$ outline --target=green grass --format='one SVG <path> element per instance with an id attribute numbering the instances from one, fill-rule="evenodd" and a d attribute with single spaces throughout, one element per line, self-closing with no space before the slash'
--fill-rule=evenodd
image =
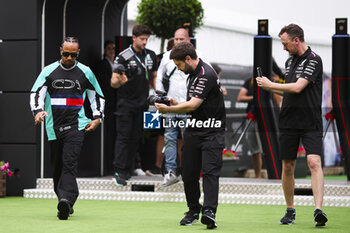
<path id="1" fill-rule="evenodd" d="M 328 180 L 342 180 L 346 181 L 347 180 L 347 176 L 345 175 L 327 175 L 323 177 L 325 178 L 323 179 Z M 307 176 L 302 178 L 296 178 L 299 179 L 311 179 L 311 176 Z"/>
<path id="2" fill-rule="evenodd" d="M 147 233 L 194 232 L 203 232 L 207 229 L 201 223 L 197 223 L 192 226 L 179 226 L 179 222 L 186 210 L 186 203 L 148 202 L 129 202 L 78 200 L 75 207 L 75 213 L 66 221 L 59 221 L 56 216 L 57 210 L 56 211 L 57 200 L 37 199 L 27 199 L 20 197 L 7 197 L 5 198 L 0 198 L 0 221 L 1 225 L 0 232 L 25 233 L 33 232 L 37 233 L 72 232 L 77 233 L 88 232 L 109 233 L 107 232 Z M 313 207 L 296 207 L 296 223 L 292 225 L 279 225 L 279 220 L 285 212 L 285 206 L 245 205 L 220 204 L 217 213 L 217 220 L 219 227 L 214 231 L 221 232 L 254 233 L 290 233 L 300 232 L 305 233 L 313 232 L 348 233 L 350 228 L 350 208 L 338 207 L 325 207 L 324 210 L 327 214 L 329 218 L 327 226 L 321 229 L 314 227 L 313 218 Z"/>

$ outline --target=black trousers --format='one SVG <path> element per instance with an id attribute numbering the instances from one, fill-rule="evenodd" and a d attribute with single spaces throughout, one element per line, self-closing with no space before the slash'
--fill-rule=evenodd
<path id="1" fill-rule="evenodd" d="M 209 208 L 216 212 L 218 204 L 219 178 L 222 165 L 222 150 L 224 146 L 224 133 L 219 133 L 213 136 L 207 137 L 193 136 L 185 131 L 182 156 L 182 176 L 187 204 L 190 210 L 199 211 L 201 207 L 199 200 L 201 194 L 199 181 L 200 177 L 200 172 L 202 172 L 203 182 L 203 188 L 204 198 L 203 209 Z"/>
<path id="2" fill-rule="evenodd" d="M 115 143 L 115 155 L 113 165 L 114 163 L 114 168 L 118 173 L 122 173 L 125 175 L 132 172 L 135 166 L 135 157 L 139 147 L 141 141 L 143 129 L 142 130 L 143 122 L 143 113 L 142 109 L 138 109 L 128 108 L 122 109 L 118 108 L 118 112 L 116 116 L 116 123 L 117 135 Z"/>
<path id="3" fill-rule="evenodd" d="M 83 143 L 84 137 L 84 131 L 79 131 L 76 129 L 71 129 L 73 130 L 68 130 L 61 133 L 56 133 L 57 137 L 57 140 L 50 141 L 51 163 L 53 170 L 54 190 L 59 200 L 62 199 L 67 199 L 70 203 L 72 207 L 79 196 L 79 192 L 76 179 L 78 166 L 78 157 L 80 154 Z"/>

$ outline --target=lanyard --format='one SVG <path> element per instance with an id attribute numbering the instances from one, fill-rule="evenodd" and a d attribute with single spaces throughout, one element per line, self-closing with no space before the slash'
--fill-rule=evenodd
<path id="1" fill-rule="evenodd" d="M 131 47 L 131 44 L 129 47 L 130 50 L 134 55 L 137 60 L 145 70 L 146 79 L 149 80 L 148 74 L 148 70 L 146 65 L 141 60 L 133 50 Z M 145 49 L 146 58 L 147 57 L 147 53 Z"/>

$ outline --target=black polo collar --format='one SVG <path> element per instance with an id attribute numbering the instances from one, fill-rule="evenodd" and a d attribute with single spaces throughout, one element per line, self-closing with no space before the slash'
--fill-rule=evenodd
<path id="1" fill-rule="evenodd" d="M 311 51 L 311 49 L 308 45 L 308 48 L 301 56 L 295 55 L 295 58 L 300 58 L 298 57 L 302 58 L 306 58 L 310 55 Z"/>
<path id="2" fill-rule="evenodd" d="M 134 53 L 135 54 L 141 55 L 142 56 L 146 55 L 146 52 L 144 48 L 144 51 L 143 49 L 141 53 L 137 52 L 133 47 L 133 45 L 130 46 L 130 47 Z"/>
<path id="3" fill-rule="evenodd" d="M 195 70 L 191 73 L 190 72 L 190 76 L 194 76 L 197 75 L 202 72 L 202 68 L 201 67 L 203 66 L 203 62 L 199 57 L 199 62 Z"/>

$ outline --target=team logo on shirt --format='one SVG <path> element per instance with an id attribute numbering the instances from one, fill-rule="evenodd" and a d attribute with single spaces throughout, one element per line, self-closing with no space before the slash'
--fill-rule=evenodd
<path id="1" fill-rule="evenodd" d="M 57 79 L 52 82 L 52 87 L 56 89 L 71 89 L 75 87 L 76 85 L 78 90 L 81 90 L 81 86 L 78 80 L 75 80 L 75 83 L 73 80 L 67 79 Z"/>
<path id="2" fill-rule="evenodd" d="M 153 65 L 153 61 L 149 54 L 148 53 L 145 59 L 145 65 L 146 65 L 148 70 L 151 70 Z"/>
<path id="3" fill-rule="evenodd" d="M 52 108 L 71 109 L 81 109 L 84 103 L 83 97 L 82 96 L 70 95 L 52 95 L 51 98 L 51 106 Z"/>

